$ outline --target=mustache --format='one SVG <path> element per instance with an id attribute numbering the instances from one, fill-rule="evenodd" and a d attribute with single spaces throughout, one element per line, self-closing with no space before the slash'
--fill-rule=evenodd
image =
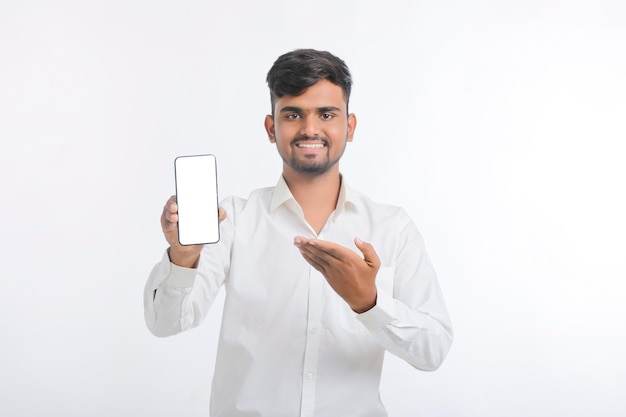
<path id="1" fill-rule="evenodd" d="M 319 136 L 315 136 L 311 137 L 307 135 L 303 135 L 296 137 L 291 141 L 291 145 L 296 145 L 297 143 L 311 141 L 316 141 L 321 142 L 325 145 L 327 146 L 329 145 L 329 141 L 327 138 Z"/>

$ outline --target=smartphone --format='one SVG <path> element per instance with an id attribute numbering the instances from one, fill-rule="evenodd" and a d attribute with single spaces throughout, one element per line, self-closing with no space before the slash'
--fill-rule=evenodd
<path id="1" fill-rule="evenodd" d="M 202 155 L 180 156 L 175 159 L 175 175 L 176 197 L 178 208 L 178 230 L 179 244 L 184 245 L 207 244 L 219 242 L 219 230 L 217 180 L 217 169 L 215 156 L 210 154 Z"/>

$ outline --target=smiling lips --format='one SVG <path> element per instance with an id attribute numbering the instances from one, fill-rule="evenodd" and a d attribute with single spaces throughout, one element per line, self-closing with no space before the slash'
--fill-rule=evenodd
<path id="1" fill-rule="evenodd" d="M 301 137 L 296 139 L 291 143 L 296 147 L 302 149 L 310 149 L 312 150 L 321 149 L 328 146 L 329 144 L 328 140 L 323 137 Z"/>
<path id="2" fill-rule="evenodd" d="M 297 143 L 296 146 L 300 148 L 314 149 L 318 148 L 322 148 L 326 145 L 322 143 L 306 143 L 300 142 L 302 143 Z"/>

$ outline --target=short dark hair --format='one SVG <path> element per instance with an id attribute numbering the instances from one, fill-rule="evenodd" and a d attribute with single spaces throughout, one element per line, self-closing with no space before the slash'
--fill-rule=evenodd
<path id="1" fill-rule="evenodd" d="M 349 70 L 344 61 L 329 52 L 310 49 L 298 49 L 282 55 L 275 61 L 266 78 L 270 92 L 272 111 L 273 115 L 276 100 L 285 95 L 296 96 L 303 94 L 305 90 L 319 81 L 325 79 L 340 87 L 343 91 L 347 106 L 349 100 L 352 83 L 352 78 Z"/>

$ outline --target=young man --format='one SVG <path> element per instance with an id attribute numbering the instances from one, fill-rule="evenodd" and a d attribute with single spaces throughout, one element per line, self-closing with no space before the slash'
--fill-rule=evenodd
<path id="1" fill-rule="evenodd" d="M 173 197 L 165 205 L 161 220 L 162 228 L 170 247 L 160 263 L 155 266 L 145 287 L 145 315 L 148 328 L 157 336 L 169 336 L 201 324 L 221 286 L 227 289 L 211 397 L 211 417 L 262 416 L 272 417 L 315 416 L 339 416 L 372 417 L 387 416 L 379 395 L 379 384 L 385 349 L 421 370 L 435 370 L 443 362 L 452 342 L 452 328 L 436 277 L 417 228 L 402 209 L 375 203 L 348 186 L 339 171 L 339 161 L 348 142 L 352 141 L 357 117 L 347 112 L 352 78 L 344 62 L 330 53 L 312 50 L 298 50 L 280 56 L 267 75 L 273 112 L 265 118 L 265 131 L 283 159 L 283 174 L 275 187 L 253 191 L 247 200 L 233 197 L 223 200 L 220 210 L 220 243 L 204 246 L 179 246 L 177 234 L 177 207 Z"/>

